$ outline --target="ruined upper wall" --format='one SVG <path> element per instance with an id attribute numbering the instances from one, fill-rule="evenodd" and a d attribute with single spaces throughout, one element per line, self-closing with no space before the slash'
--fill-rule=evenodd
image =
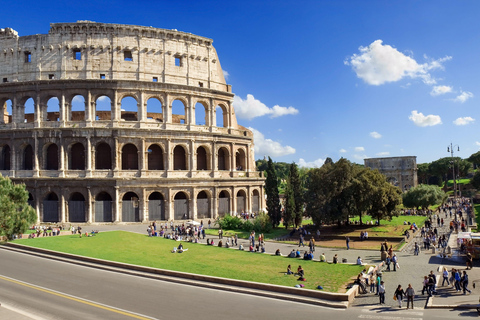
<path id="1" fill-rule="evenodd" d="M 210 39 L 179 31 L 129 25 L 99 23 L 87 21 L 79 21 L 75 23 L 52 23 L 49 33 L 19 37 L 16 31 L 10 28 L 0 29 L 0 82 L 17 82 L 56 79 L 104 79 L 152 81 L 202 87 L 231 92 L 230 86 L 226 84 L 218 57 Z"/>

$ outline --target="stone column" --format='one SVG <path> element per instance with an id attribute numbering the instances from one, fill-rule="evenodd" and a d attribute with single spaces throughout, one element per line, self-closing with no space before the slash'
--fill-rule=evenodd
<path id="1" fill-rule="evenodd" d="M 65 152 L 63 142 L 60 142 L 60 171 L 59 175 L 60 177 L 64 177 L 65 175 Z M 62 141 L 62 139 L 59 140 Z"/>
<path id="2" fill-rule="evenodd" d="M 191 206 L 189 207 L 193 208 L 191 210 L 192 215 L 190 216 L 189 214 L 189 218 L 196 220 L 197 218 L 197 213 L 198 215 L 197 208 L 197 203 L 196 198 L 197 190 L 196 188 L 192 188 L 191 199 Z"/>
<path id="3" fill-rule="evenodd" d="M 39 163 L 39 157 L 40 153 L 39 148 L 39 143 L 37 133 L 36 131 L 34 134 L 34 173 L 34 177 L 39 177 L 39 172 L 40 168 Z M 43 155 L 43 152 L 42 153 Z"/>
<path id="4" fill-rule="evenodd" d="M 10 169 L 12 172 L 13 177 L 15 177 L 15 173 L 17 169 L 18 171 L 19 166 L 17 164 L 17 157 L 16 144 L 12 143 L 11 146 L 11 162 L 10 160 L 11 165 Z"/>
<path id="5" fill-rule="evenodd" d="M 87 187 L 87 223 L 92 223 L 93 221 L 93 211 L 94 199 L 92 199 L 92 196 L 90 187 Z"/>
<path id="6" fill-rule="evenodd" d="M 34 191 L 35 197 L 35 210 L 37 214 L 37 219 L 36 224 L 40 224 L 42 212 L 41 214 L 41 208 L 43 208 L 44 207 L 40 205 L 41 203 L 40 201 L 38 189 L 35 189 L 35 193 Z"/>
<path id="7" fill-rule="evenodd" d="M 63 193 L 61 193 L 60 196 L 60 215 L 61 215 L 60 219 L 62 223 L 69 222 L 69 219 L 67 219 L 66 210 L 66 204 L 65 197 Z"/>
<path id="8" fill-rule="evenodd" d="M 212 144 L 211 160 L 212 166 L 211 170 L 212 172 L 212 177 L 214 177 L 216 172 L 218 171 L 218 154 L 216 142 L 214 141 Z"/>
<path id="9" fill-rule="evenodd" d="M 236 213 L 238 216 L 237 207 L 237 191 L 235 187 L 233 188 L 232 189 L 232 205 L 231 203 L 232 212 Z"/>
<path id="10" fill-rule="evenodd" d="M 117 101 L 118 99 L 118 95 L 116 89 L 114 92 L 114 98 L 112 102 L 111 100 L 111 104 L 112 120 L 115 121 L 120 121 L 121 119 L 121 103 L 120 105 Z"/>
<path id="11" fill-rule="evenodd" d="M 118 138 L 116 137 L 114 138 L 113 155 L 113 170 L 115 175 L 118 170 L 119 172 L 119 168 L 118 161 L 119 163 L 118 157 L 119 159 L 118 147 L 119 143 L 118 142 Z"/>
<path id="12" fill-rule="evenodd" d="M 140 156 L 139 167 L 141 174 L 141 176 L 144 176 L 146 173 L 146 162 L 147 152 L 145 145 L 145 141 L 144 137 L 141 141 L 140 150 L 139 152 Z"/>
<path id="13" fill-rule="evenodd" d="M 197 124 L 196 123 L 195 108 L 195 106 L 193 103 L 193 100 L 191 96 L 188 96 L 187 100 L 188 106 L 187 105 L 188 115 L 187 123 L 189 126 Z"/>
<path id="14" fill-rule="evenodd" d="M 169 95 L 167 93 L 165 96 L 165 105 L 162 105 L 163 121 L 165 124 L 168 123 L 172 123 L 172 110 L 171 99 Z"/>
<path id="15" fill-rule="evenodd" d="M 121 213 L 120 212 L 120 201 L 119 196 L 120 198 L 119 191 L 119 187 L 117 186 L 115 186 L 115 197 L 113 201 L 114 201 L 114 219 L 113 217 L 114 222 L 119 222 Z"/>
<path id="16" fill-rule="evenodd" d="M 86 175 L 87 177 L 91 177 L 92 175 L 92 153 L 91 140 L 91 136 L 87 134 L 86 141 L 87 146 L 86 151 Z"/>
<path id="17" fill-rule="evenodd" d="M 230 172 L 234 172 L 236 171 L 235 160 L 236 158 L 235 143 L 232 142 L 230 148 L 231 148 L 230 155 Z"/>
<path id="18" fill-rule="evenodd" d="M 173 209 L 173 201 L 171 191 L 170 187 L 168 190 L 167 188 L 165 200 L 166 201 L 165 206 L 165 215 L 166 221 L 172 220 L 174 218 Z"/>
<path id="19" fill-rule="evenodd" d="M 142 123 L 146 121 L 147 117 L 146 107 L 146 103 L 144 100 L 144 92 L 142 91 L 140 91 L 138 95 L 139 96 L 139 100 L 137 103 L 137 116 L 138 121 L 142 122 Z"/>
<path id="20" fill-rule="evenodd" d="M 66 119 L 68 114 L 70 118 L 71 116 L 71 105 L 65 101 L 65 94 L 62 92 L 59 103 L 59 117 L 60 125 L 61 127 L 65 126 L 65 122 L 71 119 Z"/>
<path id="21" fill-rule="evenodd" d="M 90 90 L 87 92 L 87 96 L 85 100 L 85 119 L 87 123 L 88 128 L 89 127 L 92 125 L 92 120 L 95 120 L 95 111 L 94 113 L 95 107 L 95 101 L 92 101 L 91 93 Z"/>
<path id="22" fill-rule="evenodd" d="M 210 209 L 210 215 L 212 219 L 216 219 L 218 216 L 218 188 L 216 187 L 213 188 L 213 193 L 211 198 Z"/>
<path id="23" fill-rule="evenodd" d="M 167 157 L 167 171 L 172 171 L 173 169 L 173 156 L 172 144 L 171 139 L 167 139 L 166 153 L 165 151 L 165 153 Z"/>
<path id="24" fill-rule="evenodd" d="M 193 139 L 191 139 L 190 142 L 189 146 L 190 150 L 189 165 L 190 177 L 193 177 L 193 173 L 195 167 L 196 169 L 196 162 L 195 164 L 196 156 L 195 143 Z"/>

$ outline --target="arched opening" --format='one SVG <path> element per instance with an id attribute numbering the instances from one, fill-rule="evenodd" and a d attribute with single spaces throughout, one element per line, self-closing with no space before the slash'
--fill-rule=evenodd
<path id="1" fill-rule="evenodd" d="M 188 199 L 187 195 L 183 192 L 179 192 L 175 195 L 174 202 L 174 219 L 177 220 L 185 220 L 190 218 L 189 215 L 189 210 Z"/>
<path id="2" fill-rule="evenodd" d="M 228 150 L 225 148 L 223 147 L 218 150 L 218 170 L 230 170 L 230 166 L 229 155 Z"/>
<path id="3" fill-rule="evenodd" d="M 148 206 L 149 210 L 149 219 L 150 221 L 161 220 L 165 220 L 165 201 L 163 195 L 159 192 L 154 192 L 150 194 L 149 198 L 149 202 Z"/>
<path id="4" fill-rule="evenodd" d="M 209 123 L 207 115 L 207 108 L 201 103 L 196 103 L 195 106 L 195 119 L 196 125 L 208 125 Z"/>
<path id="5" fill-rule="evenodd" d="M 29 196 L 27 201 L 30 206 L 35 209 L 35 201 L 33 195 L 30 193 L 29 192 Z"/>
<path id="6" fill-rule="evenodd" d="M 1 149 L 0 160 L 0 170 L 11 170 L 11 155 L 10 148 L 8 145 L 4 145 Z"/>
<path id="7" fill-rule="evenodd" d="M 210 211 L 211 213 L 210 206 L 210 202 L 208 196 L 208 194 L 204 191 L 202 191 L 198 194 L 197 199 L 197 218 L 202 219 L 207 218 L 211 218 Z"/>
<path id="8" fill-rule="evenodd" d="M 73 170 L 85 170 L 85 149 L 82 143 L 76 143 L 71 147 L 70 156 L 70 169 Z"/>
<path id="9" fill-rule="evenodd" d="M 162 105 L 159 99 L 155 98 L 150 98 L 147 102 L 147 119 L 158 122 L 163 122 L 163 116 Z"/>
<path id="10" fill-rule="evenodd" d="M 260 210 L 260 199 L 259 192 L 258 190 L 254 190 L 252 194 L 252 212 L 254 213 L 258 213 Z"/>
<path id="11" fill-rule="evenodd" d="M 185 124 L 186 124 L 186 108 L 183 102 L 179 100 L 174 100 L 172 103 L 172 123 Z"/>
<path id="12" fill-rule="evenodd" d="M 239 190 L 237 193 L 237 213 L 240 213 L 245 212 L 246 208 L 246 195 L 244 190 Z"/>
<path id="13" fill-rule="evenodd" d="M 47 147 L 46 154 L 46 170 L 58 170 L 59 168 L 59 161 L 58 146 L 55 144 L 51 144 Z"/>
<path id="14" fill-rule="evenodd" d="M 95 222 L 112 222 L 113 220 L 112 207 L 112 198 L 109 193 L 105 192 L 100 192 L 95 198 Z"/>
<path id="15" fill-rule="evenodd" d="M 122 170 L 138 170 L 138 150 L 136 146 L 132 144 L 126 144 L 122 149 Z"/>
<path id="16" fill-rule="evenodd" d="M 230 212 L 230 194 L 226 191 L 221 191 L 219 195 L 218 208 L 218 215 L 221 217 L 223 217 Z"/>
<path id="17" fill-rule="evenodd" d="M 69 221 L 72 222 L 85 222 L 87 221 L 86 217 L 85 204 L 85 200 L 84 196 L 80 193 L 78 192 L 74 192 L 70 197 L 68 204 Z"/>
<path id="18" fill-rule="evenodd" d="M 95 168 L 101 170 L 106 170 L 104 169 L 111 170 L 112 168 L 112 162 L 111 157 L 112 157 L 111 153 L 111 149 L 110 145 L 104 142 L 102 142 L 96 146 L 95 157 Z"/>
<path id="19" fill-rule="evenodd" d="M 13 102 L 9 99 L 3 103 L 2 109 L 1 107 L 2 113 L 1 112 L 2 120 L 0 123 L 2 122 L 6 124 L 11 123 L 13 122 L 12 103 Z"/>
<path id="20" fill-rule="evenodd" d="M 47 104 L 47 108 L 45 117 L 44 121 L 59 121 L 60 119 L 60 110 L 59 101 L 57 97 L 53 97 L 48 100 Z"/>
<path id="21" fill-rule="evenodd" d="M 102 95 L 96 99 L 95 106 L 95 120 L 97 121 L 112 120 L 112 105 L 111 100 L 108 96 Z"/>
<path id="22" fill-rule="evenodd" d="M 81 121 L 85 120 L 85 112 L 86 108 L 85 99 L 82 95 L 75 95 L 72 99 L 71 103 L 70 114 L 70 121 Z"/>
<path id="23" fill-rule="evenodd" d="M 33 154 L 33 149 L 31 145 L 27 145 L 24 149 L 23 151 L 22 168 L 20 169 L 27 170 L 33 170 L 33 165 L 34 161 Z"/>
<path id="24" fill-rule="evenodd" d="M 151 145 L 148 149 L 148 170 L 164 170 L 163 156 L 163 152 L 161 147 L 157 145 Z"/>
<path id="25" fill-rule="evenodd" d="M 33 98 L 30 98 L 26 100 L 24 104 L 24 122 L 29 123 L 33 123 L 35 119 L 35 103 Z"/>
<path id="26" fill-rule="evenodd" d="M 245 151 L 242 149 L 238 149 L 236 153 L 236 158 L 235 156 L 236 164 L 236 170 L 239 171 L 244 171 L 246 166 L 245 167 L 246 162 Z"/>
<path id="27" fill-rule="evenodd" d="M 227 117 L 227 113 L 222 106 L 217 106 L 215 110 L 216 110 L 216 126 L 219 127 L 227 127 L 227 122 L 228 124 Z"/>
<path id="28" fill-rule="evenodd" d="M 139 198 L 136 193 L 132 192 L 128 192 L 123 196 L 122 201 L 122 221 L 125 222 L 140 222 L 139 209 L 140 205 L 139 202 Z"/>
<path id="29" fill-rule="evenodd" d="M 207 155 L 206 149 L 203 147 L 201 146 L 197 148 L 196 161 L 197 159 L 197 170 L 208 170 L 208 166 Z"/>
<path id="30" fill-rule="evenodd" d="M 58 196 L 53 192 L 51 192 L 44 198 L 43 203 L 43 222 L 56 222 L 60 221 L 59 216 L 58 200 Z"/>
<path id="31" fill-rule="evenodd" d="M 121 119 L 127 121 L 137 121 L 138 119 L 138 107 L 136 99 L 132 97 L 128 96 L 124 97 L 121 101 Z"/>
<path id="32" fill-rule="evenodd" d="M 174 170 L 187 170 L 187 166 L 186 155 L 185 148 L 184 150 L 183 146 L 177 145 L 174 149 Z"/>

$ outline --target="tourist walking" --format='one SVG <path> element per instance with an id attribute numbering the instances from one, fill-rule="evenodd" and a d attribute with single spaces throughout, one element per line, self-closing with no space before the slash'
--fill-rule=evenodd
<path id="1" fill-rule="evenodd" d="M 442 286 L 444 286 L 446 280 L 448 286 L 449 284 L 450 286 L 449 277 L 449 273 L 447 268 L 445 267 L 444 266 L 443 275 L 443 279 Z"/>
<path id="2" fill-rule="evenodd" d="M 385 288 L 384 281 L 381 281 L 379 285 L 378 286 L 379 303 L 381 304 L 385 304 Z"/>
<path id="3" fill-rule="evenodd" d="M 420 251 L 419 246 L 417 243 L 418 242 L 415 242 L 414 249 L 414 255 L 419 255 L 419 249 Z"/>
<path id="4" fill-rule="evenodd" d="M 468 276 L 466 272 L 467 271 L 463 271 L 463 275 L 461 279 L 463 290 L 463 294 L 465 295 L 467 291 L 471 294 L 471 290 L 468 289 Z"/>
<path id="5" fill-rule="evenodd" d="M 349 247 L 350 239 L 347 235 L 346 240 L 346 245 L 348 251 L 349 249 Z"/>
<path id="6" fill-rule="evenodd" d="M 396 270 L 398 266 L 398 259 L 396 255 L 397 254 L 393 254 L 392 260 L 393 266 L 393 271 L 398 271 Z"/>
<path id="7" fill-rule="evenodd" d="M 413 300 L 415 295 L 415 292 L 411 284 L 409 284 L 407 290 L 406 288 L 405 294 L 407 298 L 407 308 L 408 310 L 409 306 L 411 302 L 411 306 L 412 310 L 414 308 L 413 304 Z"/>
<path id="8" fill-rule="evenodd" d="M 394 294 L 394 300 L 397 300 L 400 309 L 402 306 L 402 301 L 405 294 L 405 293 L 401 285 L 399 284 Z"/>

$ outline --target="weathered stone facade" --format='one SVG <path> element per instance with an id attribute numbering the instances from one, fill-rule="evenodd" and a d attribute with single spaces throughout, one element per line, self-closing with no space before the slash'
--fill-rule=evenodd
<path id="1" fill-rule="evenodd" d="M 371 158 L 367 159 L 364 159 L 365 166 L 374 169 L 378 169 L 380 173 L 384 174 L 389 182 L 405 191 L 413 187 L 417 186 L 418 182 L 417 175 L 417 171 L 416 156 L 406 156 L 404 157 Z"/>
<path id="2" fill-rule="evenodd" d="M 80 21 L 76 23 L 53 23 L 48 34 L 19 37 L 15 31 L 9 28 L 0 30 L 0 109 L 0 173 L 16 182 L 25 183 L 30 193 L 30 203 L 37 211 L 40 222 L 135 222 L 157 220 L 214 218 L 232 212 L 257 212 L 264 209 L 264 179 L 255 167 L 252 132 L 237 124 L 230 85 L 226 84 L 212 40 L 183 32 L 145 27 Z M 127 97 L 136 101 L 135 111 L 124 110 L 123 101 Z M 183 114 L 173 114 L 173 101 L 181 102 Z M 98 108 L 101 100 L 110 100 L 107 110 Z M 58 99 L 58 108 L 51 107 L 52 100 Z M 32 112 L 28 112 L 28 101 L 32 102 Z M 84 100 L 80 109 L 73 104 Z M 200 110 L 202 117 L 196 118 Z"/>

